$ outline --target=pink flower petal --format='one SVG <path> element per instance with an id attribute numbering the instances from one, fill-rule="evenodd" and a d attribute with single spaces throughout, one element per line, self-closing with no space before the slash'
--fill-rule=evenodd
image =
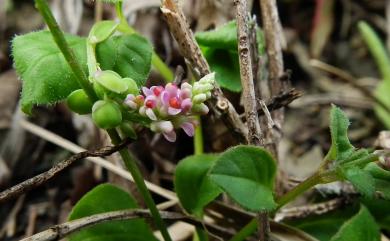
<path id="1" fill-rule="evenodd" d="M 181 109 L 182 107 L 183 112 L 185 112 L 189 111 L 192 107 L 192 102 L 190 98 L 187 98 L 183 100 L 181 104 Z"/>
<path id="2" fill-rule="evenodd" d="M 153 121 L 157 120 L 157 118 L 154 112 L 151 108 L 146 108 L 145 114 L 150 118 L 148 119 L 155 120 Z"/>
<path id="3" fill-rule="evenodd" d="M 168 140 L 170 142 L 175 142 L 176 140 L 176 135 L 175 131 L 170 131 L 172 132 L 163 133 L 164 136 L 166 140 Z"/>
<path id="4" fill-rule="evenodd" d="M 176 85 L 169 83 L 168 83 L 165 88 L 165 89 L 169 94 L 170 98 L 175 97 L 178 95 L 178 87 Z"/>
<path id="5" fill-rule="evenodd" d="M 171 115 L 176 115 L 180 113 L 181 111 L 181 109 L 178 109 L 170 107 L 168 109 L 168 114 Z"/>
<path id="6" fill-rule="evenodd" d="M 153 95 L 153 91 L 146 87 L 142 87 L 142 90 L 145 96 Z"/>
<path id="7" fill-rule="evenodd" d="M 192 123 L 188 122 L 184 122 L 181 126 L 181 127 L 187 135 L 191 137 L 194 136 L 194 130 L 195 132 L 194 125 Z"/>
<path id="8" fill-rule="evenodd" d="M 167 91 L 163 91 L 161 94 L 161 101 L 163 104 L 164 105 L 169 106 L 169 102 L 170 96 L 168 92 Z"/>
<path id="9" fill-rule="evenodd" d="M 192 91 L 189 89 L 182 89 L 180 93 L 180 98 L 184 99 L 189 98 L 192 96 Z"/>

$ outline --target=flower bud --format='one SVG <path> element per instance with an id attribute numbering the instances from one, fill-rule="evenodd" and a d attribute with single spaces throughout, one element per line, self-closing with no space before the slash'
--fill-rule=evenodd
<path id="1" fill-rule="evenodd" d="M 139 94 L 139 89 L 135 81 L 131 78 L 123 78 L 122 81 L 126 84 L 128 88 L 126 92 L 126 94 L 130 94 L 137 95 Z"/>
<path id="2" fill-rule="evenodd" d="M 95 103 L 92 108 L 92 118 L 95 124 L 99 127 L 105 129 L 110 129 L 115 127 L 122 123 L 122 114 L 118 105 L 116 102 L 110 101 L 101 100 L 96 102 Z"/>
<path id="3" fill-rule="evenodd" d="M 92 105 L 93 105 L 84 90 L 80 89 L 73 91 L 67 98 L 67 104 L 68 106 L 72 111 L 77 113 L 81 115 L 91 113 Z"/>
<path id="4" fill-rule="evenodd" d="M 215 80 L 215 72 L 208 74 L 201 78 L 198 82 L 203 83 L 205 83 L 214 84 Z"/>
<path id="5" fill-rule="evenodd" d="M 119 94 L 124 93 L 128 90 L 128 86 L 125 81 L 124 82 L 120 75 L 113 71 L 109 70 L 104 70 L 106 71 L 97 71 L 95 74 L 94 78 L 98 84 L 99 83 L 102 86 L 109 91 Z"/>
<path id="6" fill-rule="evenodd" d="M 202 93 L 203 94 L 198 94 L 194 96 L 193 101 L 194 103 L 199 104 L 197 103 L 202 103 L 207 99 L 207 95 Z"/>

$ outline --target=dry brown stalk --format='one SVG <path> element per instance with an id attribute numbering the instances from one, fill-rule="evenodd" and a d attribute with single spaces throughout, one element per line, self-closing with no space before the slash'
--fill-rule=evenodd
<path id="1" fill-rule="evenodd" d="M 95 151 L 87 151 L 81 152 L 71 156 L 71 157 L 56 164 L 52 168 L 45 172 L 33 177 L 5 190 L 0 193 L 0 203 L 11 199 L 21 195 L 38 186 L 44 183 L 49 180 L 68 167 L 76 161 L 88 157 L 101 157 L 110 155 L 122 149 L 132 142 L 130 139 L 126 139 L 120 144 L 115 146 L 105 147 Z"/>

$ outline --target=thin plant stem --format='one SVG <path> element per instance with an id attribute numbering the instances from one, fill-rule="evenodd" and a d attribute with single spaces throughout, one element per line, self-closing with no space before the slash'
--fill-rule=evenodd
<path id="1" fill-rule="evenodd" d="M 195 129 L 194 142 L 194 154 L 196 155 L 203 154 L 204 150 L 203 138 L 202 125 L 201 119 L 198 115 L 196 118 L 198 122 L 198 124 Z"/>
<path id="2" fill-rule="evenodd" d="M 296 186 L 291 190 L 284 195 L 277 199 L 278 206 L 276 210 L 280 209 L 282 207 L 289 202 L 293 200 L 300 195 L 309 189 L 321 182 L 322 177 L 320 173 L 315 173 L 304 181 L 299 184 Z"/>
<path id="3" fill-rule="evenodd" d="M 60 29 L 50 9 L 45 0 L 36 0 L 36 6 L 43 17 L 50 30 L 55 41 L 71 68 L 79 83 L 86 92 L 91 101 L 95 101 L 98 100 L 97 96 L 89 82 L 89 81 L 82 68 L 66 41 L 63 33 Z M 123 149 L 119 152 L 126 166 L 132 175 L 137 186 L 146 204 L 150 210 L 156 225 L 160 230 L 165 241 L 171 241 L 167 228 L 161 217 L 149 191 L 146 186 L 141 173 L 130 153 L 127 149 Z M 114 145 L 121 143 L 121 138 L 116 130 L 112 129 L 107 131 Z"/>
<path id="4" fill-rule="evenodd" d="M 145 183 L 142 175 L 134 159 L 130 153 L 127 149 L 123 149 L 119 151 L 119 152 L 127 168 L 130 172 L 136 184 L 138 189 L 142 196 L 154 219 L 155 224 L 159 229 L 165 241 L 171 241 L 171 238 L 167 230 L 166 224 L 163 220 L 149 191 Z M 117 131 L 113 129 L 107 131 L 111 139 L 113 144 L 116 145 L 122 141 Z"/>
<path id="5" fill-rule="evenodd" d="M 54 17 L 52 13 L 45 0 L 35 0 L 36 7 L 44 19 L 48 27 L 52 34 L 54 40 L 61 51 L 73 72 L 80 85 L 84 90 L 89 98 L 93 101 L 96 101 L 98 98 L 95 93 L 81 65 L 77 61 L 73 51 L 69 46 L 66 41 L 64 35 Z"/>

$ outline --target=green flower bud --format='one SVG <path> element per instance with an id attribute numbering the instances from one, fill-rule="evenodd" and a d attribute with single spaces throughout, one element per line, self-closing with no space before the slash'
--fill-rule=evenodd
<path id="1" fill-rule="evenodd" d="M 95 124 L 99 127 L 103 129 L 109 129 L 114 128 L 122 123 L 122 114 L 119 107 L 117 103 L 113 101 L 109 101 L 101 100 L 96 102 L 95 103 L 92 108 L 92 118 Z"/>
<path id="2" fill-rule="evenodd" d="M 126 92 L 128 88 L 127 84 L 123 80 L 120 75 L 113 71 L 109 70 L 104 70 L 106 71 L 98 71 L 96 72 L 94 77 L 97 83 L 98 83 L 102 86 L 109 91 L 119 94 Z"/>
<path id="3" fill-rule="evenodd" d="M 72 111 L 81 115 L 91 113 L 92 106 L 93 104 L 88 97 L 84 90 L 80 89 L 73 91 L 67 98 L 67 104 L 68 106 Z"/>
<path id="4" fill-rule="evenodd" d="M 120 130 L 122 134 L 124 137 L 128 137 L 132 139 L 137 139 L 137 135 L 130 122 L 123 122 L 120 126 Z"/>
<path id="5" fill-rule="evenodd" d="M 128 94 L 132 94 L 136 96 L 137 95 L 139 94 L 139 89 L 136 82 L 131 78 L 123 78 L 122 80 L 125 82 L 128 88 L 126 92 L 126 96 Z"/>

